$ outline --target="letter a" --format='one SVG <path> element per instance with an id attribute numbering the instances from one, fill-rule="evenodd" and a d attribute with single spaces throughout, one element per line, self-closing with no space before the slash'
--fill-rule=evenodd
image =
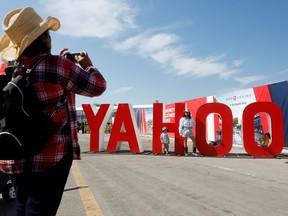
<path id="1" fill-rule="evenodd" d="M 113 127 L 111 133 L 106 152 L 116 152 L 116 150 L 120 149 L 121 143 L 122 141 L 128 142 L 130 148 L 130 152 L 134 153 L 138 153 L 143 152 L 143 150 L 138 130 L 136 123 L 135 114 L 130 104 L 119 104 L 118 107 L 114 121 Z M 117 147 L 118 141 L 120 146 L 118 146 Z"/>

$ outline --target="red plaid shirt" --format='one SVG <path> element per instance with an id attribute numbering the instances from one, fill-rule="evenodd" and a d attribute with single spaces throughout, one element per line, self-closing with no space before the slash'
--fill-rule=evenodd
<path id="1" fill-rule="evenodd" d="M 31 73 L 29 77 L 30 82 L 36 87 L 37 95 L 44 108 L 44 112 L 48 117 L 53 112 L 56 104 L 66 90 L 66 94 L 67 106 L 64 106 L 58 111 L 53 120 L 53 125 L 56 129 L 50 141 L 40 153 L 30 158 L 19 160 L 0 160 L 0 167 L 3 172 L 12 174 L 26 172 L 39 172 L 48 170 L 61 160 L 71 146 L 73 147 L 74 159 L 80 159 L 80 147 L 78 141 L 77 121 L 75 103 L 75 94 L 91 97 L 101 95 L 106 89 L 106 81 L 98 70 L 94 67 L 89 67 L 84 70 L 64 57 L 60 56 L 48 55 L 45 59 L 41 61 Z M 43 55 L 43 53 L 34 58 L 22 57 L 20 61 L 27 68 Z"/>

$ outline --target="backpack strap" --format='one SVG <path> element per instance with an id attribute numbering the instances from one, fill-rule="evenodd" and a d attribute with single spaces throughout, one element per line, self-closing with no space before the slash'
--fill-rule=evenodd
<path id="1" fill-rule="evenodd" d="M 42 56 L 31 65 L 30 66 L 27 70 L 26 68 L 25 74 L 28 75 L 29 75 L 34 68 L 43 60 L 50 54 L 46 54 L 48 55 L 44 55 Z"/>
<path id="2" fill-rule="evenodd" d="M 64 90 L 64 92 L 59 99 L 54 109 L 54 110 L 50 116 L 50 118 L 53 118 L 60 109 L 65 105 L 66 101 L 66 90 Z"/>
<path id="3" fill-rule="evenodd" d="M 49 118 L 53 118 L 60 109 L 65 105 L 66 101 L 66 90 L 64 90 L 64 92 L 59 99 L 55 107 L 53 112 L 52 113 Z M 32 64 L 29 68 L 30 69 L 26 69 L 25 74 L 29 76 L 29 75 L 36 66 L 50 54 L 48 54 L 43 56 L 42 56 Z"/>

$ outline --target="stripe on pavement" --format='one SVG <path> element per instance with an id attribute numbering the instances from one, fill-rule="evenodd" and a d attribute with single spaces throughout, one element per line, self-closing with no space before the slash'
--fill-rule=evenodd
<path id="1" fill-rule="evenodd" d="M 77 163 L 76 161 L 73 161 L 72 167 L 72 171 L 77 187 L 78 187 L 81 198 L 85 207 L 86 212 L 87 216 L 103 216 L 103 215 L 100 208 L 91 191 L 87 185 L 81 173 Z"/>

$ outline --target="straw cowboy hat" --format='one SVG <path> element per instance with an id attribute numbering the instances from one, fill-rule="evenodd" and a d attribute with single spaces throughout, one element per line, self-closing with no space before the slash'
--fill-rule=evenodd
<path id="1" fill-rule="evenodd" d="M 50 16 L 44 20 L 37 14 L 33 8 L 29 7 L 24 8 L 16 9 L 10 12 L 5 16 L 3 20 L 2 27 L 5 33 L 2 37 L 0 43 L 0 57 L 4 60 L 14 60 L 19 58 L 25 49 L 43 33 L 48 30 L 57 31 L 60 27 L 60 23 L 58 19 Z"/>

